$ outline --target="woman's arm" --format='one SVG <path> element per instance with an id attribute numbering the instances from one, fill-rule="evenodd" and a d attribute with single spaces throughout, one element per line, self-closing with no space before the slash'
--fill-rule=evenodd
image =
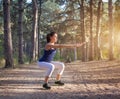
<path id="1" fill-rule="evenodd" d="M 85 44 L 87 42 L 82 42 L 84 43 L 76 44 L 53 44 L 55 45 L 51 44 L 47 44 L 46 46 L 46 49 L 55 48 L 72 48 L 79 47 Z"/>
<path id="2" fill-rule="evenodd" d="M 86 42 L 82 43 L 77 44 L 79 43 L 75 44 L 55 44 L 55 46 L 59 46 L 56 48 L 71 48 L 80 47 L 86 43 Z"/>

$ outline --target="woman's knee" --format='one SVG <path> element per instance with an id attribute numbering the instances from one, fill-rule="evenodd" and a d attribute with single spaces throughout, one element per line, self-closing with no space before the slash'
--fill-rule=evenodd
<path id="1" fill-rule="evenodd" d="M 49 77 L 51 77 L 52 74 L 55 68 L 53 64 L 51 64 L 51 66 L 50 64 L 46 75 Z"/>
<path id="2" fill-rule="evenodd" d="M 52 63 L 49 67 L 49 70 L 53 71 L 55 68 L 55 67 Z"/>
<path id="3" fill-rule="evenodd" d="M 64 63 L 60 63 L 61 67 L 62 70 L 63 68 L 63 71 L 65 67 Z"/>

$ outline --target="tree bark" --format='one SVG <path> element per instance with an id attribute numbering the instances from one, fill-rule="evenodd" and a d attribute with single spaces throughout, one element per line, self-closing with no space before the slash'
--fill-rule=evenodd
<path id="1" fill-rule="evenodd" d="M 96 57 L 98 60 L 102 59 L 101 51 L 100 46 L 100 35 L 101 31 L 100 28 L 101 18 L 101 14 L 102 4 L 102 0 L 99 0 L 98 4 L 97 15 L 97 19 L 96 32 L 96 43 L 95 41 L 96 45 Z"/>
<path id="2" fill-rule="evenodd" d="M 13 55 L 12 50 L 13 52 L 12 43 L 11 29 L 10 20 L 10 0 L 3 0 L 3 7 L 4 21 L 4 48 L 5 62 L 5 68 L 13 68 L 14 66 L 13 59 Z"/>
<path id="3" fill-rule="evenodd" d="M 90 45 L 89 56 L 89 60 L 92 61 L 94 56 L 93 49 L 93 29 L 92 31 L 93 27 L 93 0 L 90 0 Z"/>
<path id="4" fill-rule="evenodd" d="M 43 0 L 39 0 L 39 6 L 38 13 L 39 11 L 38 15 L 39 13 L 38 20 L 38 57 L 40 57 L 40 45 L 41 45 L 40 40 L 40 36 L 41 32 L 40 34 L 41 24 L 40 23 L 41 19 L 41 15 L 42 11 L 41 13 L 42 9 L 41 7 L 42 1 Z"/>
<path id="5" fill-rule="evenodd" d="M 32 34 L 32 40 L 31 40 L 32 42 L 31 46 L 32 45 L 31 49 L 31 53 L 30 62 L 33 61 L 35 61 L 36 60 L 38 55 L 37 56 L 38 52 L 37 49 L 38 51 L 38 46 L 37 48 L 38 44 L 38 42 L 37 44 L 38 40 L 37 36 L 38 38 L 37 33 L 38 32 L 37 29 L 38 22 L 37 24 L 38 20 L 38 9 L 37 0 L 32 0 L 33 8 L 33 21 Z"/>
<path id="6" fill-rule="evenodd" d="M 82 38 L 82 42 L 85 42 L 85 36 L 84 23 L 84 0 L 79 1 L 79 0 L 78 1 L 80 6 L 80 11 L 81 25 L 81 32 Z M 82 47 L 82 61 L 86 61 L 86 49 L 84 48 L 86 48 L 84 44 Z"/>
<path id="7" fill-rule="evenodd" d="M 114 51 L 114 45 L 113 47 L 114 42 L 113 31 L 113 11 L 112 0 L 110 0 L 108 1 L 108 5 L 109 19 L 109 60 L 113 60 L 114 58 L 114 53 L 113 55 Z"/>
<path id="8" fill-rule="evenodd" d="M 23 0 L 18 0 L 19 9 L 17 10 L 19 11 L 18 14 L 19 14 L 18 17 L 18 34 L 19 40 L 18 45 L 19 43 L 18 50 L 18 62 L 19 64 L 23 64 L 24 63 L 23 58 L 23 17 L 22 19 L 23 15 Z"/>

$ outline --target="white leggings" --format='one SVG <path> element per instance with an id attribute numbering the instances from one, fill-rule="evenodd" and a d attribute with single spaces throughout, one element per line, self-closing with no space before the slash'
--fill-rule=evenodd
<path id="1" fill-rule="evenodd" d="M 38 62 L 38 66 L 43 69 L 47 69 L 46 75 L 45 76 L 51 77 L 52 74 L 55 68 L 59 69 L 58 70 L 58 74 L 62 75 L 65 67 L 64 63 L 60 62 L 58 62 L 52 61 L 51 63 L 47 62 Z"/>

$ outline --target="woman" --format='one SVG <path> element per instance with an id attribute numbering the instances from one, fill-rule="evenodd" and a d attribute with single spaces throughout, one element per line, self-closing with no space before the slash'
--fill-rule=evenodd
<path id="1" fill-rule="evenodd" d="M 59 48 L 70 48 L 79 47 L 83 45 L 84 43 L 85 45 L 85 42 L 81 44 L 55 44 L 57 41 L 57 34 L 56 32 L 52 32 L 48 34 L 47 35 L 46 40 L 47 38 L 47 44 L 45 46 L 44 52 L 43 56 L 39 59 L 38 64 L 39 67 L 42 68 L 46 68 L 47 70 L 43 86 L 43 88 L 47 89 L 51 89 L 51 86 L 48 85 L 48 81 L 52 74 L 55 68 L 58 68 L 58 75 L 57 73 L 55 84 L 60 85 L 64 85 L 64 83 L 60 80 L 61 78 L 61 74 L 62 76 L 65 67 L 63 63 L 59 62 L 57 62 L 53 61 L 54 56 L 56 53 L 56 49 Z"/>

